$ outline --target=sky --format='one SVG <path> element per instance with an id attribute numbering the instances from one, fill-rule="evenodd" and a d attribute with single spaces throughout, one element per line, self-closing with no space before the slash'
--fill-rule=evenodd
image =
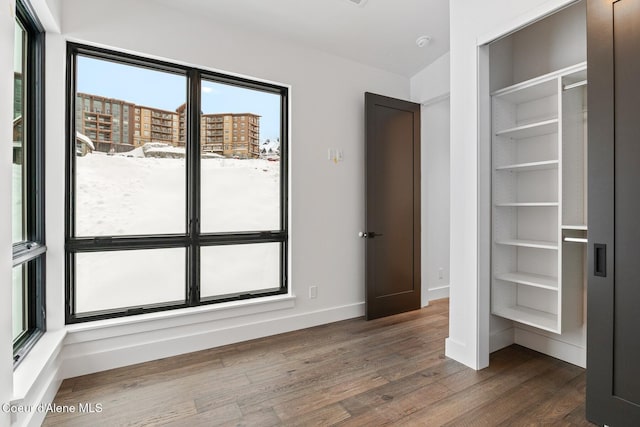
<path id="1" fill-rule="evenodd" d="M 119 99 L 141 105 L 172 111 L 185 102 L 187 89 L 185 76 L 141 68 L 82 56 L 78 56 L 77 91 L 107 97 Z M 252 113 L 260 115 L 260 141 L 279 138 L 280 110 L 280 95 L 202 80 L 202 109 L 204 113 Z"/>

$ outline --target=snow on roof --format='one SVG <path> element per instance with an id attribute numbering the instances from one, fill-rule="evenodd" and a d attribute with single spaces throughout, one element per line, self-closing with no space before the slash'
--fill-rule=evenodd
<path id="1" fill-rule="evenodd" d="M 91 149 L 91 150 L 95 150 L 95 147 L 93 143 L 90 138 L 83 134 L 77 131 L 76 132 L 76 139 L 88 145 Z"/>

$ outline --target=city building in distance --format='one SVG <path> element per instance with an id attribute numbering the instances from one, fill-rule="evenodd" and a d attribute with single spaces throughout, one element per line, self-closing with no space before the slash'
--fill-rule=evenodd
<path id="1" fill-rule="evenodd" d="M 93 140 L 96 151 L 109 152 L 126 152 L 150 142 L 160 142 L 184 148 L 186 139 L 186 104 L 181 105 L 174 112 L 135 104 L 117 99 L 82 93 L 77 93 L 76 98 L 76 131 Z M 260 116 L 252 113 L 217 113 L 201 115 L 200 140 L 202 152 L 215 154 L 226 157 L 245 158 L 256 158 L 260 156 L 259 138 Z"/>

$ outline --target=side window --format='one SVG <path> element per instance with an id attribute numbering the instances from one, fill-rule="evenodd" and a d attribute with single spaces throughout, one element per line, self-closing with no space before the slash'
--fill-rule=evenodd
<path id="1" fill-rule="evenodd" d="M 12 220 L 13 262 L 12 285 L 12 319 L 14 362 L 18 364 L 45 329 L 44 285 L 46 248 L 44 238 L 44 143 L 43 136 L 44 110 L 43 93 L 44 73 L 43 66 L 44 44 L 44 33 L 40 24 L 18 0 L 15 27 L 14 49 L 13 114 L 13 163 Z"/>

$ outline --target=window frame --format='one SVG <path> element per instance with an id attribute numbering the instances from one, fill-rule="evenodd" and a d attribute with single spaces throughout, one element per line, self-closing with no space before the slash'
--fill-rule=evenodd
<path id="1" fill-rule="evenodd" d="M 15 22 L 20 24 L 27 34 L 25 63 L 26 67 L 26 76 L 22 82 L 22 91 L 27 93 L 24 98 L 23 113 L 24 136 L 23 141 L 23 164 L 26 169 L 23 184 L 23 209 L 26 228 L 26 239 L 12 244 L 12 268 L 26 267 L 26 281 L 27 297 L 23 304 L 26 309 L 26 330 L 13 341 L 13 351 L 14 369 L 21 362 L 46 329 L 45 273 L 46 269 L 45 216 L 45 91 L 45 77 L 44 73 L 45 55 L 45 30 L 27 0 L 17 0 Z"/>
<path id="2" fill-rule="evenodd" d="M 123 317 L 140 314 L 279 295 L 288 294 L 288 239 L 289 216 L 288 179 L 289 91 L 287 87 L 159 60 L 73 42 L 67 42 L 66 75 L 67 97 L 66 127 L 65 204 L 65 323 L 69 324 Z M 186 76 L 186 129 L 185 232 L 176 234 L 117 236 L 75 237 L 75 159 L 75 123 L 77 64 L 77 56 L 85 57 Z M 201 83 L 206 80 L 280 95 L 280 129 L 281 147 L 280 170 L 280 229 L 250 232 L 218 233 L 200 233 L 201 208 L 199 195 L 201 190 L 200 175 L 201 135 L 200 122 Z M 167 248 L 186 248 L 185 300 L 178 303 L 164 303 L 132 307 L 124 307 L 86 313 L 75 313 L 75 254 L 87 252 L 120 251 L 143 249 L 162 249 Z M 254 292 L 240 292 L 236 294 L 205 298 L 200 297 L 200 248 L 209 246 L 247 244 L 254 243 L 280 243 L 280 287 Z"/>

